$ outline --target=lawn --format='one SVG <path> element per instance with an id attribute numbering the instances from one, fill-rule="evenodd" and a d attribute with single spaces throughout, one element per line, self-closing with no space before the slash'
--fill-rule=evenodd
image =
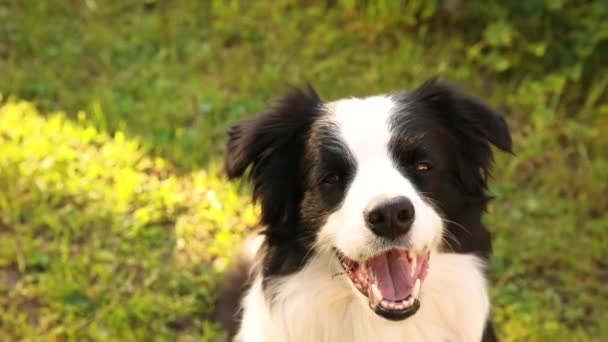
<path id="1" fill-rule="evenodd" d="M 258 111 L 288 85 L 311 82 L 325 99 L 407 89 L 434 75 L 460 83 L 505 113 L 513 132 L 515 156 L 498 154 L 490 191 L 495 196 L 485 220 L 493 233 L 495 249 L 491 267 L 494 317 L 500 337 L 506 341 L 600 341 L 608 338 L 608 111 L 608 8 L 603 1 L 409 1 L 407 6 L 388 0 L 372 2 L 348 0 L 288 1 L 163 1 L 159 0 L 73 1 L 0 0 L 0 340 L 147 340 L 213 341 L 220 332 L 209 319 L 220 274 L 230 263 L 245 232 L 255 230 L 258 208 L 249 201 L 247 184 L 227 182 L 220 169 L 225 133 L 229 125 Z"/>

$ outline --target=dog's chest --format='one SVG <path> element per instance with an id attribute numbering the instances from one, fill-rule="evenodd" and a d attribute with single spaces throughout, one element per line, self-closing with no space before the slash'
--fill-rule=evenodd
<path id="1" fill-rule="evenodd" d="M 404 340 L 423 341 L 471 341 L 480 340 L 488 315 L 490 306 L 481 262 L 475 256 L 454 254 L 437 254 L 432 256 L 429 273 L 421 291 L 421 308 L 415 315 L 404 321 L 394 322 L 379 317 L 368 308 L 366 299 L 352 288 L 348 280 L 329 276 L 328 261 L 322 258 L 312 261 L 301 271 L 287 277 L 273 288 L 275 295 L 272 305 L 268 303 L 261 287 L 261 278 L 256 280 L 243 303 L 244 312 L 243 319 L 236 341 L 283 341 L 287 342 L 332 341 L 400 341 Z"/>

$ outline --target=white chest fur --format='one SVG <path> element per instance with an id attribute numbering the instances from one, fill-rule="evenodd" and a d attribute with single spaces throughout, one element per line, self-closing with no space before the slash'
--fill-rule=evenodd
<path id="1" fill-rule="evenodd" d="M 257 277 L 243 302 L 243 321 L 235 340 L 239 342 L 329 342 L 344 341 L 353 342 L 388 341 L 480 341 L 490 308 L 490 304 L 481 260 L 471 255 L 438 253 L 431 256 L 429 272 L 421 290 L 420 298 L 421 307 L 415 315 L 401 322 L 392 322 L 377 316 L 367 307 L 367 300 L 353 288 L 346 276 L 332 277 L 330 263 L 334 260 L 319 256 L 314 257 L 302 270 L 284 278 L 281 282 L 273 285 L 276 295 L 271 306 L 267 301 L 261 286 L 261 276 Z"/>

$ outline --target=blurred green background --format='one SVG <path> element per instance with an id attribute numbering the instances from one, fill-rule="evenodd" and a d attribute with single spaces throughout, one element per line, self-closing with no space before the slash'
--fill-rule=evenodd
<path id="1" fill-rule="evenodd" d="M 258 209 L 249 202 L 246 185 L 226 182 L 220 167 L 226 129 L 231 124 L 260 110 L 287 85 L 310 81 L 326 99 L 366 95 L 409 88 L 434 75 L 460 83 L 505 113 L 513 131 L 516 156 L 498 155 L 491 191 L 496 197 L 485 220 L 493 232 L 495 244 L 492 272 L 494 315 L 500 337 L 506 341 L 601 341 L 608 337 L 608 9 L 607 1 L 532 0 L 463 0 L 357 1 L 353 0 L 197 1 L 0 0 L 0 319 L 0 340 L 144 340 L 213 341 L 220 332 L 208 319 L 220 274 L 229 264 L 245 232 L 254 228 Z"/>

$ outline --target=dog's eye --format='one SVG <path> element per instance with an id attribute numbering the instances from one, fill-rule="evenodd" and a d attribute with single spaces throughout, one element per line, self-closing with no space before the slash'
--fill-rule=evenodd
<path id="1" fill-rule="evenodd" d="M 426 172 L 432 169 L 432 167 L 430 163 L 426 162 L 420 162 L 415 165 L 416 172 Z"/>
<path id="2" fill-rule="evenodd" d="M 322 180 L 323 183 L 332 185 L 338 183 L 340 180 L 340 176 L 339 176 L 336 174 L 327 174 Z"/>

